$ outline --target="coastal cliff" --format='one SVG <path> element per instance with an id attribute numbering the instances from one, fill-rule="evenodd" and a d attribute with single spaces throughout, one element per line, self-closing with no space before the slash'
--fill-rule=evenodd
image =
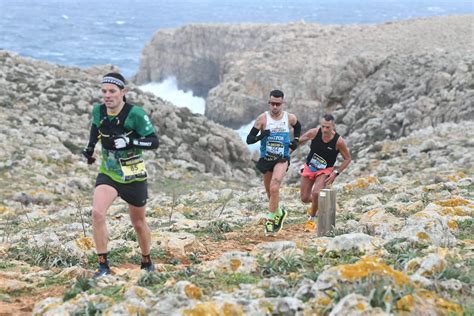
<path id="1" fill-rule="evenodd" d="M 22 57 L 7 51 L 0 51 L 0 126 L 1 136 L 0 169 L 3 199 L 12 199 L 30 201 L 35 199 L 34 194 L 38 186 L 49 192 L 46 199 L 49 203 L 59 196 L 92 188 L 92 180 L 98 169 L 97 165 L 88 168 L 79 152 L 87 144 L 91 120 L 92 104 L 101 102 L 100 89 L 100 78 L 106 73 L 115 69 L 111 66 L 106 66 L 84 69 L 61 66 Z M 181 178 L 188 172 L 243 179 L 255 174 L 251 166 L 250 153 L 235 132 L 211 121 L 200 115 L 192 114 L 187 108 L 179 108 L 137 88 L 131 83 L 127 95 L 129 102 L 143 106 L 151 118 L 160 139 L 160 146 L 158 150 L 144 152 L 148 158 L 147 169 L 152 179 L 157 182 Z M 96 156 L 100 149 L 100 143 L 96 148 Z"/>
<path id="2" fill-rule="evenodd" d="M 409 131 L 436 125 L 442 122 L 474 119 L 472 70 L 474 46 L 472 38 L 473 15 L 437 17 L 385 23 L 378 25 L 320 25 L 301 22 L 282 25 L 192 25 L 173 30 L 158 31 L 143 49 L 140 68 L 134 80 L 140 84 L 152 81 L 159 81 L 173 75 L 182 89 L 192 89 L 196 94 L 207 98 L 205 116 L 226 126 L 235 128 L 248 123 L 267 108 L 265 102 L 271 89 L 278 88 L 284 91 L 288 110 L 296 114 L 305 128 L 317 127 L 321 113 L 335 113 L 340 134 L 347 137 L 354 148 L 362 148 L 376 140 L 407 135 Z"/>

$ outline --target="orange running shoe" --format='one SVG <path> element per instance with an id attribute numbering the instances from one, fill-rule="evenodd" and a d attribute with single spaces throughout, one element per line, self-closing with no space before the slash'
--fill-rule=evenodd
<path id="1" fill-rule="evenodd" d="M 316 222 L 313 220 L 307 220 L 307 221 L 304 226 L 304 231 L 307 232 L 314 232 L 316 229 Z"/>

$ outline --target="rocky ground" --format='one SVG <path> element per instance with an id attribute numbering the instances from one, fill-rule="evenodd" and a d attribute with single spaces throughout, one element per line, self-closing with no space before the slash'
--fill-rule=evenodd
<path id="1" fill-rule="evenodd" d="M 96 263 L 91 235 L 91 188 L 87 187 L 62 197 L 60 201 L 33 200 L 29 202 L 6 200 L 0 205 L 1 226 L 0 235 L 2 260 L 0 266 L 0 314 L 69 315 L 102 313 L 112 315 L 266 315 L 270 314 L 297 315 L 467 315 L 474 313 L 473 296 L 474 235 L 473 222 L 474 200 L 473 156 L 474 122 L 465 122 L 461 125 L 450 123 L 414 132 L 400 140 L 376 142 L 339 178 L 333 188 L 337 193 L 336 229 L 325 237 L 303 232 L 306 208 L 299 200 L 298 184 L 290 175 L 282 190 L 282 203 L 289 211 L 289 217 L 282 232 L 277 237 L 264 237 L 261 219 L 265 214 L 267 200 L 258 178 L 243 182 L 204 176 L 189 172 L 177 179 L 167 178 L 166 183 L 157 183 L 152 179 L 151 198 L 148 205 L 148 220 L 152 229 L 153 249 L 152 254 L 158 270 L 154 273 L 144 274 L 139 269 L 140 251 L 123 202 L 115 203 L 107 217 L 110 230 L 110 257 L 114 274 L 96 281 L 90 278 Z M 68 168 L 83 173 L 87 166 L 71 163 Z M 296 152 L 293 165 L 300 164 Z"/>
<path id="2" fill-rule="evenodd" d="M 371 25 L 323 25 L 303 22 L 284 24 L 242 24 L 188 25 L 177 29 L 157 31 L 142 52 L 139 71 L 135 77 L 136 83 L 159 82 L 172 75 L 183 89 L 189 89 L 206 98 L 206 117 L 222 124 L 236 128 L 248 123 L 267 108 L 265 102 L 271 89 L 279 88 L 285 92 L 286 107 L 298 116 L 304 127 L 310 128 L 318 125 L 321 113 L 333 112 L 339 125 L 344 124 L 341 134 L 350 138 L 353 143 L 366 145 L 386 137 L 394 138 L 407 135 L 411 131 L 449 121 L 474 120 L 473 108 L 474 84 L 472 75 L 474 50 L 472 31 L 474 15 L 422 18 Z M 373 134 L 367 134 L 367 129 L 373 130 Z"/>
<path id="3" fill-rule="evenodd" d="M 167 37 L 168 42 L 151 42 L 145 53 L 156 45 L 165 57 L 179 48 L 184 54 L 159 65 L 203 75 L 193 83 L 224 84 L 210 91 L 208 100 L 224 101 L 224 109 L 234 109 L 266 99 L 267 88 L 286 78 L 289 99 L 300 98 L 301 103 L 288 105 L 303 112 L 302 117 L 317 121 L 323 110 L 337 115 L 337 129 L 348 141 L 354 160 L 333 187 L 337 194 L 336 228 L 324 237 L 302 231 L 307 207 L 299 199 L 299 171 L 309 145 L 295 151 L 281 194 L 282 203 L 290 213 L 283 230 L 277 237 L 264 237 L 262 222 L 268 202 L 250 153 L 234 131 L 141 91 L 131 83 L 128 98 L 143 106 L 157 128 L 161 143 L 159 150 L 146 153 L 150 194 L 147 217 L 152 230 L 153 256 L 158 271 L 144 275 L 139 269 L 140 253 L 124 202 L 116 202 L 108 213 L 112 275 L 95 281 L 90 278 L 97 264 L 91 232 L 91 196 L 98 165 L 88 166 L 79 153 L 87 140 L 92 104 L 100 99 L 98 84 L 102 75 L 116 68 L 109 66 L 79 69 L 38 62 L 0 49 L 0 307 L 0 315 L 96 315 L 245 315 L 473 315 L 474 251 L 474 140 L 472 53 L 469 24 L 473 16 L 406 21 L 375 26 L 321 26 L 298 23 L 287 26 L 252 26 L 236 27 L 194 26 L 158 33 L 156 39 Z M 227 52 L 217 44 L 205 55 L 209 34 L 232 44 Z M 185 40 L 196 32 L 200 34 L 193 43 Z M 262 54 L 259 42 L 265 48 L 280 47 Z M 261 52 L 238 51 L 241 45 Z M 301 54 L 299 47 L 305 47 L 315 54 Z M 300 96 L 292 87 L 304 84 Z M 256 41 L 247 35 L 258 29 Z M 213 86 L 200 86 L 203 95 Z M 157 73 L 142 80 L 160 79 Z M 290 55 L 294 63 L 282 63 Z M 262 111 L 254 108 L 252 118 Z M 157 59 L 147 59 L 152 67 Z M 333 45 L 318 44 L 330 40 Z"/>

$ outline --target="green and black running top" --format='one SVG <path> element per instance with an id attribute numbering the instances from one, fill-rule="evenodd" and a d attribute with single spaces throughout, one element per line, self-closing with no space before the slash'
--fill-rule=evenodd
<path id="1" fill-rule="evenodd" d="M 322 139 L 322 129 L 320 128 L 317 134 L 311 143 L 311 148 L 310 152 L 307 157 L 306 162 L 311 172 L 315 172 L 326 168 L 334 166 L 337 156 L 339 152 L 336 148 L 336 144 L 338 140 L 340 135 L 336 133 L 332 140 L 325 144 Z"/>
<path id="2" fill-rule="evenodd" d="M 114 136 L 125 135 L 131 138 L 136 138 L 145 137 L 156 132 L 147 114 L 141 107 L 125 103 L 124 107 L 118 115 L 114 116 L 108 115 L 104 104 L 95 104 L 92 113 L 93 118 L 91 123 L 99 129 L 99 139 L 102 145 L 102 157 L 99 172 L 108 176 L 118 183 L 127 183 L 146 180 L 146 172 L 143 160 L 143 150 L 132 146 L 119 150 L 114 149 L 114 145 L 113 140 Z"/>

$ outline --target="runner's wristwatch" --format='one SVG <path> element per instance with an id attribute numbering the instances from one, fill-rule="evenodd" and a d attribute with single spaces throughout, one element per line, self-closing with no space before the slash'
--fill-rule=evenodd
<path id="1" fill-rule="evenodd" d="M 335 175 L 337 176 L 341 173 L 336 169 L 332 171 L 334 172 L 333 173 L 337 174 Z"/>

